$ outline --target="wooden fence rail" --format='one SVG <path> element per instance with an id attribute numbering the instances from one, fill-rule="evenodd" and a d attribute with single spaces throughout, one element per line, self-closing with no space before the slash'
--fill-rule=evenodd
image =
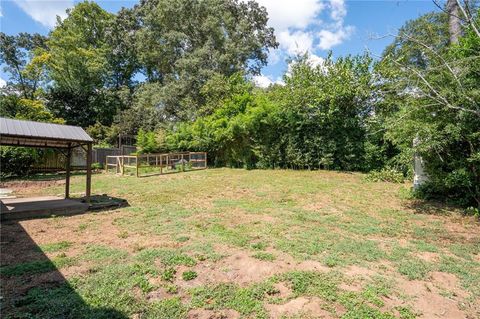
<path id="1" fill-rule="evenodd" d="M 109 172 L 114 170 L 116 174 L 124 175 L 130 169 L 134 169 L 136 177 L 154 175 L 207 168 L 207 152 L 182 152 L 180 153 L 152 154 L 128 155 L 106 156 L 105 172 Z"/>

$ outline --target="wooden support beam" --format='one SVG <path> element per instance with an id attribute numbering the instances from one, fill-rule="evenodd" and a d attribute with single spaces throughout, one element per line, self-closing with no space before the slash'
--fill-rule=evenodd
<path id="1" fill-rule="evenodd" d="M 67 199 L 69 198 L 70 182 L 71 163 L 71 155 L 72 151 L 71 147 L 69 147 L 66 154 L 66 175 L 65 194 L 65 198 Z"/>
<path id="2" fill-rule="evenodd" d="M 87 144 L 86 163 L 87 166 L 86 171 L 86 199 L 88 204 L 90 204 L 91 188 L 91 176 L 92 152 L 92 143 Z"/>

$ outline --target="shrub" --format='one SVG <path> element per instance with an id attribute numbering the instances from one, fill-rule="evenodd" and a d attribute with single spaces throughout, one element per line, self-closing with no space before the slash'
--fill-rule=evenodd
<path id="1" fill-rule="evenodd" d="M 92 169 L 96 171 L 100 170 L 104 167 L 103 166 L 101 163 L 97 162 L 95 164 L 94 162 L 91 166 Z"/>
<path id="2" fill-rule="evenodd" d="M 28 175 L 31 169 L 31 167 L 39 157 L 39 154 L 37 150 L 31 148 L 15 147 L 4 146 L 0 148 L 0 178 L 4 179 L 5 178 L 17 176 L 17 177 L 24 176 Z"/>
<path id="3" fill-rule="evenodd" d="M 479 208 L 471 207 L 467 207 L 469 208 L 465 209 L 465 214 L 468 215 L 473 216 L 479 218 L 480 218 L 480 210 Z"/>
<path id="4" fill-rule="evenodd" d="M 365 179 L 368 181 L 373 182 L 384 182 L 399 183 L 403 183 L 405 179 L 403 173 L 399 172 L 394 169 L 390 168 L 385 168 L 379 171 L 372 171 L 368 173 Z"/>

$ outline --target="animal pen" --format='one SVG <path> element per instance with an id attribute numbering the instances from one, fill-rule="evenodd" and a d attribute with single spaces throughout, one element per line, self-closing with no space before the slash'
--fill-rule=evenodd
<path id="1" fill-rule="evenodd" d="M 109 156 L 106 157 L 105 172 L 110 172 L 114 171 L 117 174 L 125 175 L 126 174 L 133 174 L 138 177 L 186 171 L 202 169 L 207 169 L 207 152 L 182 152 L 180 153 L 150 154 L 129 155 Z"/>

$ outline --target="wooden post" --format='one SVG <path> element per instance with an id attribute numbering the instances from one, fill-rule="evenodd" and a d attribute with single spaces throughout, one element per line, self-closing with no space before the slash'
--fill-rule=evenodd
<path id="1" fill-rule="evenodd" d="M 124 170 L 125 172 L 124 167 L 124 162 L 125 158 L 122 154 L 121 161 L 121 174 L 124 175 Z"/>
<path id="2" fill-rule="evenodd" d="M 185 170 L 184 159 L 184 154 L 181 154 L 181 160 L 180 160 L 182 164 L 182 172 L 186 171 Z"/>
<path id="3" fill-rule="evenodd" d="M 204 152 L 204 156 L 205 154 L 204 159 L 204 167 L 206 170 L 207 166 L 207 154 L 208 153 Z"/>
<path id="4" fill-rule="evenodd" d="M 67 149 L 66 164 L 66 175 L 65 194 L 65 198 L 67 199 L 69 198 L 70 180 L 71 162 L 71 156 L 72 150 L 69 143 L 68 151 Z"/>
<path id="5" fill-rule="evenodd" d="M 136 177 L 139 177 L 139 157 L 137 153 L 136 158 Z"/>
<path id="6" fill-rule="evenodd" d="M 163 170 L 163 163 L 162 165 L 163 162 L 162 155 L 160 155 L 160 174 L 164 173 L 162 172 Z"/>
<path id="7" fill-rule="evenodd" d="M 91 159 L 92 151 L 92 143 L 88 143 L 87 146 L 86 162 L 87 166 L 86 177 L 86 199 L 88 204 L 90 204 L 91 188 L 91 167 L 92 157 Z"/>

